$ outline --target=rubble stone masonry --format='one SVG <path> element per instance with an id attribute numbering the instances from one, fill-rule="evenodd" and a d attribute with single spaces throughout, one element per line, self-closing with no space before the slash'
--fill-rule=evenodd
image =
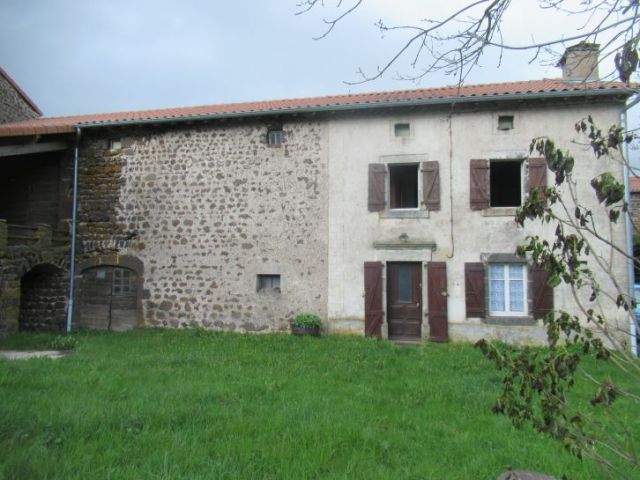
<path id="1" fill-rule="evenodd" d="M 300 312 L 314 312 L 326 319 L 327 299 L 328 180 L 325 124 L 300 119 L 283 124 L 284 145 L 271 147 L 267 143 L 267 124 L 255 121 L 185 127 L 170 127 L 129 130 L 121 137 L 122 150 L 109 151 L 107 138 L 86 138 L 81 153 L 78 232 L 80 260 L 100 256 L 134 256 L 144 264 L 142 324 L 149 326 L 193 326 L 245 332 L 286 330 L 291 319 Z M 281 289 L 256 291 L 258 274 L 280 275 Z"/>
<path id="2" fill-rule="evenodd" d="M 10 122 L 34 118 L 39 116 L 37 112 L 35 112 L 9 82 L 0 74 L 0 123 Z"/>

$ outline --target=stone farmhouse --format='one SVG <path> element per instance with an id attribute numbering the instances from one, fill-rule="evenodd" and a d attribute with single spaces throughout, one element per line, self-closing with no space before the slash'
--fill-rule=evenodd
<path id="1" fill-rule="evenodd" d="M 127 329 L 138 326 L 201 327 L 242 332 L 287 332 L 289 321 L 300 312 L 314 312 L 321 316 L 329 333 L 352 333 L 406 341 L 493 338 L 514 342 L 541 342 L 544 338 L 541 318 L 552 308 L 574 309 L 570 294 L 560 286 L 553 291 L 546 285 L 547 275 L 513 254 L 528 234 L 552 235 L 555 225 L 518 229 L 513 215 L 529 190 L 552 181 L 542 159 L 530 158 L 528 147 L 532 137 L 551 134 L 558 144 L 575 149 L 577 186 L 589 200 L 588 180 L 608 169 L 624 175 L 619 163 L 605 164 L 573 145 L 575 122 L 590 114 L 603 126 L 619 122 L 626 102 L 636 91 L 623 84 L 585 79 L 584 64 L 598 52 L 580 47 L 566 52 L 561 79 L 503 83 L 52 118 L 45 117 L 4 71 L 0 77 L 0 322 L 5 329 L 64 329 L 68 316 L 73 328 Z M 613 268 L 620 282 L 628 286 L 627 263 L 620 257 Z M 611 232 L 614 241 L 624 244 L 625 228 L 622 222 Z M 74 296 L 68 296 L 71 253 L 74 259 Z M 75 252 L 69 251 L 75 234 Z"/>

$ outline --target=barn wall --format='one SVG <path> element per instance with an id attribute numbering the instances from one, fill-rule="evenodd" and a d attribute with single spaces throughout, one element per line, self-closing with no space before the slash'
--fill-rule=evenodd
<path id="1" fill-rule="evenodd" d="M 284 123 L 285 144 L 279 148 L 267 145 L 267 124 L 247 122 L 184 128 L 158 128 L 151 130 L 129 130 L 122 135 L 122 150 L 109 152 L 107 138 L 87 138 L 81 153 L 79 231 L 80 258 L 102 255 L 128 255 L 138 258 L 144 264 L 143 319 L 145 325 L 194 326 L 241 331 L 280 331 L 288 328 L 288 322 L 298 313 L 310 311 L 326 317 L 327 293 L 327 192 L 326 127 L 319 122 L 299 120 Z M 257 291 L 257 274 L 277 274 L 281 276 L 281 291 Z"/>
<path id="2" fill-rule="evenodd" d="M 0 75 L 0 123 L 10 122 L 28 119 L 38 117 L 38 113 L 34 111 L 8 80 L 2 75 Z"/>

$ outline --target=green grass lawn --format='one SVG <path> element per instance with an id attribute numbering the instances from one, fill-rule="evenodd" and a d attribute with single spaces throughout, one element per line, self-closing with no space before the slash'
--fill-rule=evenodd
<path id="1" fill-rule="evenodd" d="M 399 347 L 386 342 L 347 337 L 299 338 L 286 335 L 244 335 L 213 333 L 196 330 L 143 330 L 120 334 L 79 334 L 77 347 L 69 357 L 59 360 L 0 361 L 0 479 L 91 479 L 204 479 L 494 479 L 509 466 L 577 479 L 606 478 L 593 463 L 572 458 L 557 443 L 528 429 L 515 430 L 508 420 L 489 411 L 500 387 L 500 376 L 473 346 L 460 344 Z M 20 335 L 0 341 L 0 348 L 25 347 L 35 342 L 46 346 L 48 337 Z M 629 427 L 639 429 L 638 414 L 617 405 Z"/>

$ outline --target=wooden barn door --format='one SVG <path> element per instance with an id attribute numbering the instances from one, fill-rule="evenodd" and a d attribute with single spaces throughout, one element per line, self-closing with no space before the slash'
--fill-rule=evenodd
<path id="1" fill-rule="evenodd" d="M 388 333 L 389 339 L 414 341 L 421 340 L 422 295 L 421 274 L 421 263 L 387 263 L 387 311 Z"/>
<path id="2" fill-rule="evenodd" d="M 135 272 L 129 269 L 111 266 L 94 267 L 84 271 L 82 277 L 81 304 L 80 323 L 83 328 L 105 330 L 127 330 L 135 327 L 137 323 L 137 276 Z"/>
<path id="3" fill-rule="evenodd" d="M 427 264 L 428 274 L 428 315 L 430 331 L 430 340 L 436 342 L 444 342 L 448 341 L 448 319 L 447 296 L 447 287 L 446 262 L 430 262 Z"/>

